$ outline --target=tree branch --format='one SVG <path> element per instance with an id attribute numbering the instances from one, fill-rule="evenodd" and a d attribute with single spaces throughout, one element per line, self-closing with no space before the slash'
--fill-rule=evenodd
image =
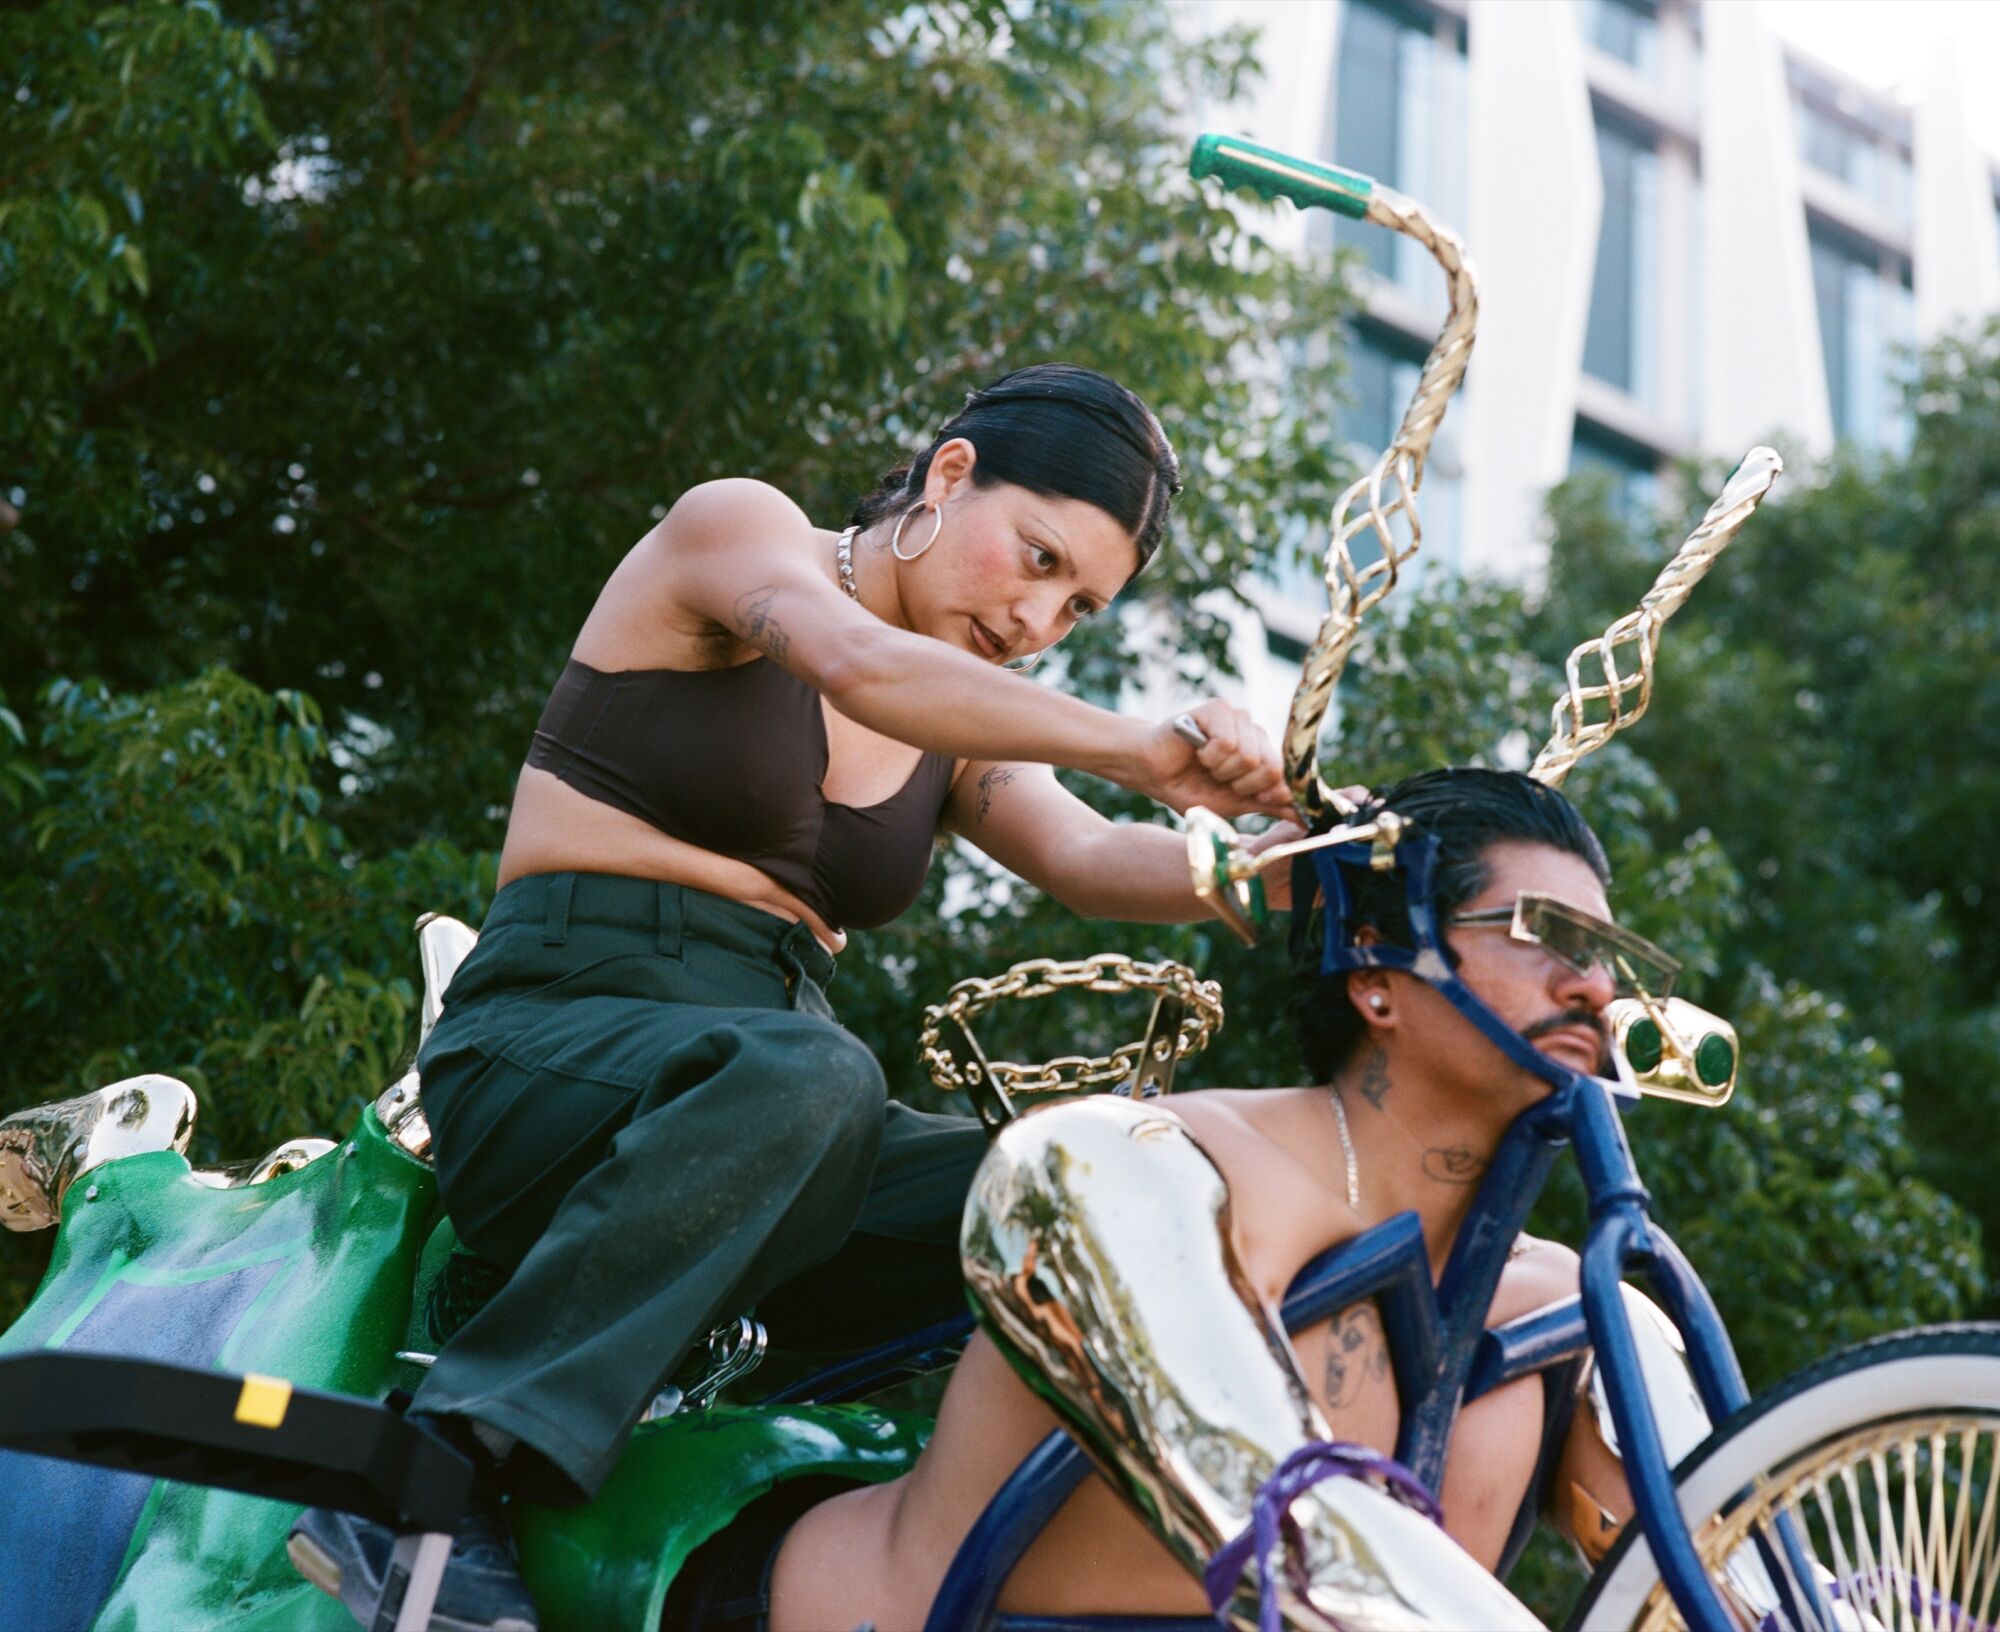
<path id="1" fill-rule="evenodd" d="M 508 55 L 508 46 L 505 34 L 497 30 L 494 38 L 476 59 L 468 86 L 458 105 L 433 134 L 423 149 L 425 163 L 436 149 L 454 139 L 477 110 L 494 70 Z"/>

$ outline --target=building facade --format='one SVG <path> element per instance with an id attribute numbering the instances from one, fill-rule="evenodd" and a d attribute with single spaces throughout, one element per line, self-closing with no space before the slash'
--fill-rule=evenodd
<path id="1" fill-rule="evenodd" d="M 1916 347 L 2000 309 L 2000 169 L 1967 135 L 1964 66 L 1941 52 L 1912 107 L 1853 82 L 1784 45 L 1746 0 L 1197 0 L 1188 18 L 1201 28 L 1258 27 L 1265 79 L 1251 104 L 1203 110 L 1203 123 L 1363 172 L 1423 202 L 1462 233 L 1481 275 L 1481 332 L 1464 391 L 1433 454 L 1424 492 L 1427 566 L 1532 581 L 1545 564 L 1541 506 L 1548 487 L 1581 467 L 1605 471 L 1621 506 L 1649 510 L 1673 461 L 1691 454 L 1733 455 L 1775 436 L 1813 456 L 1845 443 L 1894 450 L 1910 433 L 1900 389 Z M 1360 308 L 1347 339 L 1351 397 L 1340 432 L 1369 461 L 1390 437 L 1443 312 L 1442 279 L 1420 247 L 1383 230 L 1311 212 L 1276 222 L 1307 253 L 1348 246 L 1359 264 Z M 1289 574 L 1257 595 L 1271 664 L 1248 652 L 1254 706 L 1281 714 L 1295 649 L 1325 608 L 1316 582 Z"/>

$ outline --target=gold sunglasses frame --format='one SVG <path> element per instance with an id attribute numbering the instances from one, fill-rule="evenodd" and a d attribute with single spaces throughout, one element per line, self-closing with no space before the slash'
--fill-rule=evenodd
<path id="1" fill-rule="evenodd" d="M 1443 920 L 1447 927 L 1482 928 L 1506 928 L 1512 939 L 1539 948 L 1582 976 L 1589 973 L 1565 952 L 1550 943 L 1537 929 L 1533 918 L 1542 913 L 1571 922 L 1610 943 L 1664 968 L 1667 976 L 1658 991 L 1642 983 L 1630 968 L 1605 964 L 1615 982 L 1623 982 L 1618 995 L 1663 1001 L 1670 996 L 1683 966 L 1681 962 L 1644 937 L 1543 892 L 1522 891 L 1510 907 L 1497 907 L 1450 915 Z"/>

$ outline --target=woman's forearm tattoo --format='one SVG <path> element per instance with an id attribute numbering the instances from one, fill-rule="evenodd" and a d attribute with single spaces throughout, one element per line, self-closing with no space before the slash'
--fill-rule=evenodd
<path id="1" fill-rule="evenodd" d="M 776 586 L 764 586 L 744 593 L 734 605 L 739 632 L 746 641 L 762 650 L 775 661 L 782 663 L 788 653 L 789 637 L 772 610 L 778 590 Z"/>

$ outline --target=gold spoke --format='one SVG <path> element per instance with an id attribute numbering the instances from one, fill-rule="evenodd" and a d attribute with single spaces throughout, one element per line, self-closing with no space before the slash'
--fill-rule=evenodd
<path id="1" fill-rule="evenodd" d="M 1971 1412 L 1934 1412 L 1893 1422 L 1876 1422 L 1832 1437 L 1752 1480 L 1738 1498 L 1696 1532 L 1697 1551 L 1740 1627 L 1755 1632 L 1968 1632 L 1987 1628 L 2000 1587 L 2000 1416 Z M 1636 1625 L 1665 1632 L 1687 1625 L 1661 1584 L 1656 1584 Z"/>

